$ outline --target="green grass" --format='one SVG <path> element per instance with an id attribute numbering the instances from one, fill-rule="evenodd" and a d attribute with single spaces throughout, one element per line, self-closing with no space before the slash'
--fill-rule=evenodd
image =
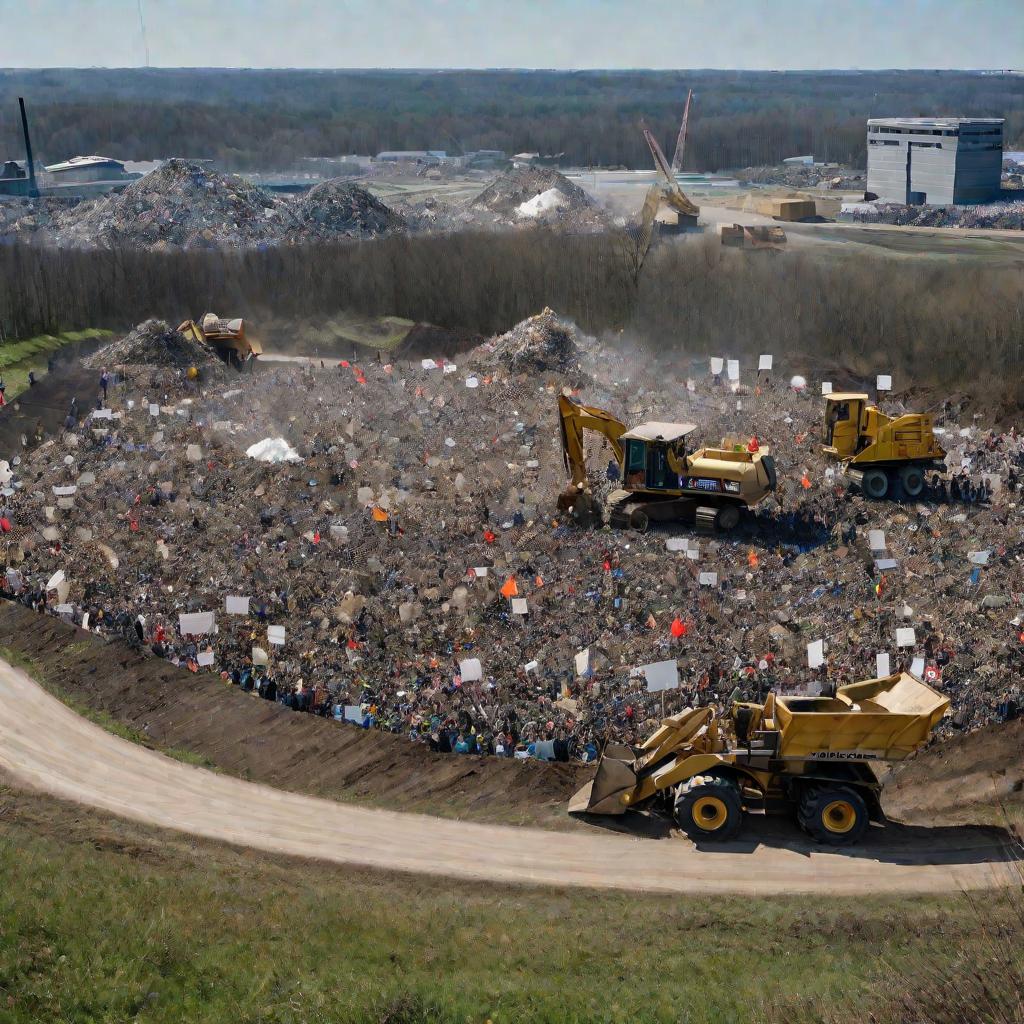
<path id="1" fill-rule="evenodd" d="M 0 1023 L 13 1024 L 43 1021 L 248 1022 L 495 1022 L 732 1022 L 793 1020 L 791 1008 L 780 1016 L 776 1007 L 792 1002 L 828 1006 L 841 1021 L 862 1021 L 888 997 L 892 972 L 921 958 L 939 967 L 972 941 L 980 920 L 1013 917 L 998 897 L 983 897 L 976 908 L 961 898 L 876 899 L 689 898 L 506 888 L 384 874 L 267 857 L 171 835 L 0 787 Z"/>
<path id="2" fill-rule="evenodd" d="M 106 711 L 92 708 L 68 694 L 50 678 L 42 665 L 7 646 L 0 644 L 0 658 L 22 669 L 51 694 L 80 716 L 121 738 L 161 753 L 178 761 L 213 771 L 218 771 L 216 764 L 204 756 L 185 749 L 160 745 L 145 733 L 125 724 Z M 76 645 L 71 643 L 64 650 L 72 650 Z M 0 1024 L 4 1023 L 0 1013 Z"/>
<path id="3" fill-rule="evenodd" d="M 26 339 L 10 341 L 0 344 L 0 370 L 6 383 L 8 401 L 28 387 L 28 372 L 35 369 L 37 377 L 46 371 L 48 356 L 68 344 L 87 340 L 112 336 L 112 331 L 92 328 L 87 330 L 62 332 L 56 335 L 45 334 Z"/>

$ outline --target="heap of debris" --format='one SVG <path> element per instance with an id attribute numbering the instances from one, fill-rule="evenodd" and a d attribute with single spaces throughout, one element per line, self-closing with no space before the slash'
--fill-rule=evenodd
<path id="1" fill-rule="evenodd" d="M 489 212 L 505 219 L 513 220 L 519 217 L 519 208 L 554 189 L 565 198 L 557 204 L 549 200 L 541 205 L 549 212 L 557 211 L 559 215 L 564 216 L 595 209 L 595 201 L 582 189 L 553 168 L 529 167 L 514 168 L 499 176 L 472 201 L 471 209 L 482 212 Z"/>
<path id="2" fill-rule="evenodd" d="M 273 196 L 239 176 L 218 173 L 182 159 L 171 159 L 155 170 L 127 186 L 123 191 L 77 207 L 61 219 L 59 240 L 66 244 L 92 247 L 122 245 L 135 248 L 183 247 L 188 248 L 241 247 L 276 240 L 290 221 L 288 202 Z"/>
<path id="3" fill-rule="evenodd" d="M 156 366 L 176 370 L 186 370 L 192 367 L 201 368 L 217 368 L 222 365 L 214 352 L 184 334 L 172 329 L 166 321 L 152 318 L 134 327 L 132 331 L 98 350 L 84 361 L 85 365 L 93 368 L 121 366 Z"/>
<path id="4" fill-rule="evenodd" d="M 936 206 L 908 205 L 892 203 L 865 203 L 853 204 L 843 210 L 843 218 L 855 221 L 918 227 L 955 227 L 962 228 L 1024 230 L 1024 197 L 1020 200 L 1007 200 L 975 205 L 954 205 Z"/>
<path id="5" fill-rule="evenodd" d="M 863 188 L 866 177 L 866 171 L 835 164 L 827 165 L 808 165 L 804 164 L 790 165 L 783 164 L 748 167 L 735 171 L 735 175 L 740 181 L 749 183 L 782 185 L 792 188 L 826 187 L 832 189 L 852 189 Z"/>
<path id="6" fill-rule="evenodd" d="M 77 198 L 51 197 L 47 196 L 38 198 L 16 197 L 3 197 L 0 201 L 0 237 L 15 237 L 27 239 L 46 232 L 81 201 Z"/>
<path id="7" fill-rule="evenodd" d="M 553 372 L 571 373 L 579 371 L 581 355 L 580 336 L 576 325 L 570 321 L 561 319 L 549 308 L 545 308 L 542 312 L 519 323 L 511 330 L 492 341 L 493 350 L 502 364 L 513 374 Z"/>
<path id="8" fill-rule="evenodd" d="M 406 220 L 362 187 L 340 178 L 334 178 L 317 185 L 299 199 L 292 210 L 294 220 L 286 229 L 284 239 L 289 242 L 307 242 L 313 240 L 329 240 L 340 236 L 365 237 L 380 235 L 406 227 Z"/>

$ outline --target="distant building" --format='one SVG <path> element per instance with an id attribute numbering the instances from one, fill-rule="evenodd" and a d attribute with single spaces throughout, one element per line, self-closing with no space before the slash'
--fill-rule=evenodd
<path id="1" fill-rule="evenodd" d="M 23 163 L 15 160 L 7 160 L 0 168 L 0 196 L 29 196 L 31 184 Z"/>
<path id="2" fill-rule="evenodd" d="M 463 159 L 464 165 L 468 167 L 492 167 L 507 160 L 507 156 L 504 151 L 494 150 L 479 150 L 466 153 Z"/>
<path id="3" fill-rule="evenodd" d="M 941 118 L 874 118 L 867 121 L 867 191 L 883 201 L 916 205 L 940 205 L 982 203 L 999 198 L 1004 119 L 986 118 Z"/>
<path id="4" fill-rule="evenodd" d="M 135 176 L 128 173 L 123 162 L 110 158 L 95 155 L 74 157 L 64 162 L 46 166 L 45 170 L 55 184 L 88 183 L 92 182 L 129 180 Z"/>
<path id="5" fill-rule="evenodd" d="M 793 156 L 795 157 L 784 158 L 783 163 L 785 165 L 801 165 L 812 166 L 814 163 L 813 155 L 807 154 L 809 155 Z"/>
<path id="6" fill-rule="evenodd" d="M 385 151 L 378 154 L 376 158 L 377 162 L 398 163 L 414 163 L 435 165 L 447 161 L 446 151 Z"/>

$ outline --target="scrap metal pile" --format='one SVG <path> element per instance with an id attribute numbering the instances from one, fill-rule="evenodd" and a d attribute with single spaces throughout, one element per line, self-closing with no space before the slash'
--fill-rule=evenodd
<path id="1" fill-rule="evenodd" d="M 284 365 L 234 377 L 202 371 L 197 382 L 173 367 L 148 366 L 111 390 L 109 406 L 4 465 L 0 542 L 9 594 L 111 634 L 136 621 L 147 645 L 191 669 L 241 681 L 272 678 L 279 697 L 294 691 L 342 716 L 439 744 L 449 727 L 463 737 L 458 749 L 593 753 L 603 737 L 631 740 L 647 735 L 663 711 L 767 692 L 805 693 L 907 667 L 923 675 L 953 700 L 946 730 L 975 728 L 1012 713 L 1024 664 L 1024 530 L 1017 479 L 1024 470 L 1022 438 L 961 421 L 955 408 L 935 411 L 951 466 L 993 486 L 988 502 L 866 502 L 820 456 L 821 396 L 743 364 L 734 384 L 710 376 L 707 361 L 679 357 L 644 364 L 632 346 L 576 336 L 578 360 L 589 381 L 582 397 L 634 423 L 654 417 L 696 422 L 705 441 L 754 436 L 775 455 L 783 507 L 766 502 L 733 534 L 698 534 L 682 526 L 645 532 L 577 529 L 555 512 L 555 497 L 565 484 L 556 411 L 556 395 L 571 382 L 557 365 L 518 373 L 499 357 L 498 339 L 451 362 Z M 644 665 L 675 662 L 679 688 L 652 689 Z M 592 477 L 612 486 L 608 451 L 597 438 L 588 449 Z M 543 351 L 550 341 L 534 317 L 508 335 Z"/>

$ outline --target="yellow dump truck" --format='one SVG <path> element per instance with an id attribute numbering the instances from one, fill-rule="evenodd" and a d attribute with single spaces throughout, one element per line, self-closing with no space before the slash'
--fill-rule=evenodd
<path id="1" fill-rule="evenodd" d="M 907 497 L 916 497 L 922 493 L 927 471 L 945 472 L 945 452 L 934 436 L 932 417 L 928 414 L 908 413 L 893 419 L 870 404 L 866 393 L 832 393 L 826 397 L 823 430 L 823 453 L 843 464 L 846 474 L 869 498 L 880 499 L 893 494 L 899 486 Z"/>
<path id="2" fill-rule="evenodd" d="M 834 697 L 782 697 L 770 693 L 763 704 L 735 703 L 724 717 L 710 707 L 688 709 L 667 718 L 638 749 L 620 744 L 607 744 L 596 775 L 570 802 L 569 813 L 614 815 L 654 805 L 673 815 L 680 827 L 693 839 L 722 841 L 735 837 L 745 814 L 794 809 L 800 826 L 816 840 L 833 846 L 857 842 L 872 819 L 884 821 L 879 800 L 882 785 L 872 767 L 876 763 L 902 760 L 924 745 L 950 705 L 948 699 L 911 674 L 903 673 L 839 687 Z"/>
<path id="3" fill-rule="evenodd" d="M 242 318 L 224 319 L 212 313 L 206 313 L 199 323 L 192 320 L 185 321 L 178 328 L 179 332 L 212 349 L 227 363 L 242 368 L 248 361 L 263 353 L 259 342 L 247 335 L 245 322 Z"/>
<path id="4" fill-rule="evenodd" d="M 588 479 L 583 444 L 584 430 L 593 430 L 606 438 L 617 463 L 623 487 L 612 491 L 607 500 L 610 526 L 645 531 L 651 521 L 688 521 L 708 529 L 728 531 L 738 526 L 743 508 L 752 507 L 772 493 L 777 483 L 774 462 L 767 448 L 758 446 L 753 450 L 740 446 L 688 450 L 688 437 L 697 428 L 690 423 L 645 422 L 627 431 L 625 424 L 604 410 L 579 404 L 564 394 L 557 401 L 564 461 L 571 478 L 570 487 L 559 496 L 559 509 L 576 508 L 574 501 L 590 508 L 595 506 Z"/>

